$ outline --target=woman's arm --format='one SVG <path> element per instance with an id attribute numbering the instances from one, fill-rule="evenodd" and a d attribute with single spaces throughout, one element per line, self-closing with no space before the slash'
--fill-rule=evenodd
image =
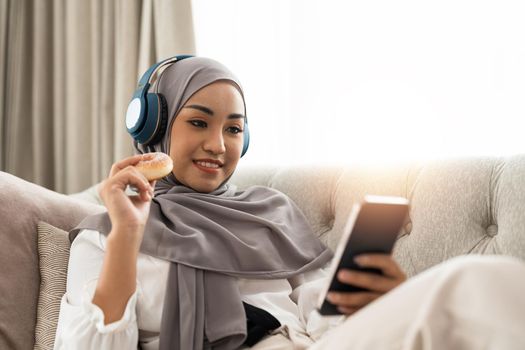
<path id="1" fill-rule="evenodd" d="M 107 240 L 106 250 L 100 275 L 95 293 L 92 302 L 103 310 L 104 316 L 104 323 L 108 324 L 121 319 L 123 315 L 130 296 L 135 292 L 137 275 L 137 264 L 138 250 L 134 239 L 126 239 L 126 235 L 131 236 L 135 236 L 142 235 L 139 233 L 116 229 L 111 231 Z"/>
<path id="2" fill-rule="evenodd" d="M 112 225 L 112 229 L 107 238 L 107 247 L 97 287 L 93 299 L 93 303 L 101 308 L 105 317 L 104 322 L 107 324 L 120 319 L 124 313 L 126 305 L 130 297 L 135 291 L 137 268 L 137 258 L 149 212 L 153 192 L 154 182 L 150 182 L 133 166 L 142 160 L 142 155 L 136 155 L 115 163 L 112 167 L 108 178 L 102 182 L 99 188 L 100 195 L 107 208 Z M 125 192 L 128 185 L 136 188 L 139 194 L 135 196 L 130 196 Z"/>

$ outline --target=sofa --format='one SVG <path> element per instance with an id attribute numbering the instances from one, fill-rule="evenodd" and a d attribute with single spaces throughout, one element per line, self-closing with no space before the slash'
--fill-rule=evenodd
<path id="1" fill-rule="evenodd" d="M 302 210 L 319 238 L 332 249 L 336 247 L 353 204 L 358 202 L 367 194 L 403 196 L 408 198 L 411 204 L 409 218 L 400 232 L 394 250 L 394 256 L 408 276 L 413 276 L 445 260 L 464 254 L 503 254 L 525 259 L 525 154 L 506 157 L 468 157 L 393 164 L 350 164 L 342 166 L 240 167 L 230 181 L 241 188 L 253 185 L 265 185 L 284 192 L 295 201 Z M 56 316 L 56 308 L 45 316 L 41 315 L 41 305 L 47 297 L 42 295 L 42 287 L 53 290 L 55 299 L 60 297 L 60 289 L 54 288 L 48 277 L 42 278 L 43 265 L 67 270 L 67 259 L 58 257 L 60 253 L 59 244 L 55 244 L 43 254 L 40 245 L 40 229 L 46 225 L 64 230 L 64 235 L 87 215 L 104 211 L 95 186 L 80 193 L 69 195 L 60 194 L 0 171 L 0 192 L 2 196 L 0 236 L 0 349 L 16 349 L 49 348 L 54 338 L 52 327 Z M 63 271 L 52 278 L 65 278 Z"/>

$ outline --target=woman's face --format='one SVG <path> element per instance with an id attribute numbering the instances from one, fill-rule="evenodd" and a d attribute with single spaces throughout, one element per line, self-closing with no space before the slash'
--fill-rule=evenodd
<path id="1" fill-rule="evenodd" d="M 220 186 L 234 171 L 239 160 L 243 146 L 244 112 L 244 106 L 242 97 L 238 90 L 230 83 L 225 81 L 221 81 L 210 84 L 198 91 L 189 99 L 176 117 L 172 125 L 169 154 L 174 164 L 173 173 L 178 180 L 185 185 L 199 192 L 211 192 Z"/>

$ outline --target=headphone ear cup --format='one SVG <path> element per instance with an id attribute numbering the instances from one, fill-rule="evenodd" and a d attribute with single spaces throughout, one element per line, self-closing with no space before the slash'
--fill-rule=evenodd
<path id="1" fill-rule="evenodd" d="M 241 157 L 243 157 L 247 151 L 249 146 L 250 136 L 248 125 L 248 124 L 246 121 L 245 124 L 243 132 L 243 149 L 241 155 Z"/>
<path id="2" fill-rule="evenodd" d="M 154 94 L 158 97 L 159 105 L 159 125 L 152 138 L 148 145 L 153 145 L 157 143 L 161 140 L 165 133 L 167 128 L 168 118 L 168 107 L 167 102 L 165 98 L 162 94 Z"/>

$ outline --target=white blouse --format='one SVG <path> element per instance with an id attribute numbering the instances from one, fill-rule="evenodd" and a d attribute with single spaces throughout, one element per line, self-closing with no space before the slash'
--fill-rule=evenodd
<path id="1" fill-rule="evenodd" d="M 55 349 L 98 349 L 102 350 L 117 349 L 137 349 L 137 343 L 143 350 L 158 349 L 158 344 L 163 304 L 166 286 L 169 262 L 139 253 L 137 265 L 137 285 L 135 293 L 129 299 L 124 313 L 121 319 L 105 326 L 103 311 L 91 302 L 93 297 L 102 265 L 106 243 L 106 237 L 98 232 L 84 229 L 72 243 L 68 268 L 67 289 L 61 301 L 60 312 L 55 341 Z M 265 280 L 247 279 L 238 279 L 240 293 L 243 301 L 268 311 L 279 320 L 282 326 L 273 333 L 281 332 L 291 339 L 299 337 L 314 341 L 320 338 L 323 333 L 341 322 L 343 317 L 320 317 L 315 308 L 319 293 L 327 278 L 327 273 L 323 268 L 296 276 L 292 279 Z"/>

